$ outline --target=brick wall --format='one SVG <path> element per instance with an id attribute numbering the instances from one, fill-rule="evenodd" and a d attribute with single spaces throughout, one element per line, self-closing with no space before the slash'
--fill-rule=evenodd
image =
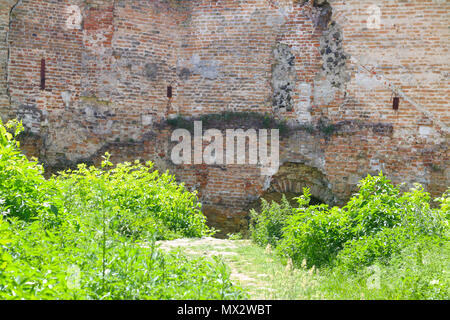
<path id="1" fill-rule="evenodd" d="M 8 51 L 7 40 L 9 29 L 10 17 L 10 13 L 12 8 L 16 3 L 16 1 L 10 0 L 5 0 L 0 2 L 0 115 L 5 116 L 9 111 L 9 100 L 7 92 L 7 83 L 6 81 L 7 77 L 6 73 L 7 69 Z"/>
<path id="2" fill-rule="evenodd" d="M 163 121 L 176 115 L 197 116 L 225 111 L 266 113 L 277 119 L 285 119 L 293 129 L 281 142 L 280 159 L 283 165 L 299 164 L 309 167 L 285 179 L 290 185 L 292 179 L 314 186 L 312 172 L 323 175 L 316 196 L 330 192 L 335 203 L 343 203 L 355 189 L 357 181 L 366 175 L 381 170 L 397 183 L 406 182 L 406 188 L 419 181 L 436 197 L 450 186 L 449 152 L 448 148 L 450 116 L 449 99 L 449 28 L 450 2 L 438 0 L 321 1 L 257 0 L 126 0 L 111 1 L 101 0 L 20 0 L 0 3 L 0 97 L 0 112 L 3 117 L 17 116 L 22 118 L 30 133 L 24 144 L 27 153 L 39 156 L 48 166 L 63 167 L 81 161 L 98 161 L 104 151 L 112 152 L 116 161 L 139 159 L 154 161 L 159 168 L 170 169 L 190 188 L 197 190 L 212 224 L 228 230 L 238 229 L 245 224 L 246 208 L 266 191 L 283 182 L 279 176 L 262 176 L 259 167 L 250 165 L 238 166 L 174 165 L 170 160 L 172 128 Z M 46 65 L 46 89 L 40 89 L 42 58 Z M 392 110 L 393 95 L 400 96 L 399 110 Z M 167 99 L 167 86 L 173 87 L 173 98 Z M 6 67 L 10 76 L 6 84 Z"/>

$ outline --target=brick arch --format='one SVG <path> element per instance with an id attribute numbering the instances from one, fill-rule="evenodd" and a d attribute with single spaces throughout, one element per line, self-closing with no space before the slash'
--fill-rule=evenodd
<path id="1" fill-rule="evenodd" d="M 269 202 L 273 201 L 280 202 L 284 194 L 292 206 L 296 206 L 296 200 L 293 199 L 303 194 L 303 188 L 310 188 L 311 200 L 310 204 L 319 204 L 323 203 L 333 205 L 337 203 L 337 200 L 335 196 L 332 192 L 328 181 L 325 175 L 318 169 L 314 167 L 299 163 L 287 162 L 280 166 L 279 170 L 271 179 L 270 185 L 266 191 L 262 194 L 258 200 L 254 202 L 249 206 L 249 210 L 254 209 L 258 210 L 260 203 L 260 199 L 264 199 Z"/>
<path id="2" fill-rule="evenodd" d="M 327 179 L 325 175 L 318 169 L 301 163 L 287 162 L 281 166 L 276 174 L 272 177 L 270 187 L 265 192 L 263 196 L 273 193 L 303 194 L 303 188 L 309 188 L 312 196 L 313 197 L 321 202 L 329 204 L 335 204 L 336 199 L 332 192 Z"/>

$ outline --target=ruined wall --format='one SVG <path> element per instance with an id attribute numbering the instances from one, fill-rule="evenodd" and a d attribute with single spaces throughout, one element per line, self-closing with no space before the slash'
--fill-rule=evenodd
<path id="1" fill-rule="evenodd" d="M 187 115 L 202 113 L 219 112 L 225 110 L 275 113 L 277 116 L 310 120 L 310 115 L 305 104 L 309 92 L 305 92 L 305 83 L 310 83 L 313 77 L 320 69 L 320 55 L 317 49 L 319 32 L 315 29 L 314 24 L 307 15 L 307 7 L 298 3 L 287 5 L 283 2 L 262 0 L 248 1 L 227 0 L 223 1 L 197 1 L 191 1 L 192 10 L 178 61 L 179 69 L 184 70 L 185 77 L 179 77 L 177 103 L 179 112 Z"/>
<path id="2" fill-rule="evenodd" d="M 107 142 L 138 140 L 153 123 L 167 114 L 168 105 L 165 93 L 166 87 L 175 76 L 175 53 L 178 47 L 177 19 L 184 14 L 182 9 L 172 7 L 164 1 L 32 1 L 22 0 L 16 7 L 11 18 L 11 30 L 9 34 L 9 76 L 11 107 L 24 121 L 31 134 L 43 136 L 44 144 L 40 154 L 49 164 L 62 164 L 90 157 Z M 45 59 L 46 73 L 46 89 L 40 90 L 41 59 Z"/>
<path id="3" fill-rule="evenodd" d="M 10 0 L 5 0 L 0 2 L 0 115 L 6 115 L 9 111 L 9 102 L 7 84 L 7 64 L 9 52 L 7 43 L 7 39 L 9 30 L 10 22 L 10 14 L 13 7 L 16 3 L 16 1 Z"/>
<path id="4" fill-rule="evenodd" d="M 369 170 L 381 169 L 388 174 L 397 182 L 419 182 L 428 186 L 430 191 L 439 194 L 448 187 L 450 178 L 448 145 L 449 137 L 450 110 L 448 100 L 450 92 L 449 71 L 449 34 L 448 23 L 450 15 L 449 1 L 430 1 L 333 1 L 333 19 L 339 24 L 345 53 L 350 56 L 346 64 L 351 77 L 345 86 L 345 90 L 326 96 L 331 101 L 326 108 L 321 108 L 324 115 L 335 121 L 346 119 L 361 119 L 368 122 L 381 122 L 391 124 L 393 128 L 391 139 L 376 140 L 377 147 L 371 145 L 368 153 L 361 151 L 365 149 L 358 140 L 350 146 L 360 146 L 341 160 L 347 162 L 345 171 L 338 174 L 362 173 L 364 168 Z M 392 95 L 401 97 L 399 111 L 392 110 Z M 337 142 L 328 152 L 338 151 L 343 142 Z M 379 28 L 367 28 L 372 24 L 379 22 Z"/>
<path id="5" fill-rule="evenodd" d="M 357 181 L 369 173 L 377 173 L 380 169 L 397 183 L 406 182 L 406 187 L 420 181 L 435 196 L 444 192 L 450 184 L 449 153 L 448 149 L 450 116 L 449 99 L 449 28 L 450 2 L 438 0 L 321 1 L 287 0 L 46 0 L 0 1 L 0 113 L 3 118 L 20 117 L 29 131 L 24 143 L 26 152 L 37 156 L 50 167 L 63 167 L 81 161 L 98 161 L 104 151 L 112 152 L 116 161 L 140 159 L 154 161 L 159 168 L 171 170 L 191 188 L 197 190 L 212 224 L 227 230 L 236 230 L 245 225 L 248 205 L 269 190 L 279 188 L 297 192 L 298 186 L 311 185 L 315 197 L 331 203 L 343 203 L 355 189 Z M 252 165 L 188 165 L 176 166 L 170 161 L 172 127 L 164 121 L 179 115 L 195 117 L 225 111 L 266 113 L 275 119 L 286 120 L 291 130 L 281 138 L 280 158 L 282 167 L 274 176 L 261 175 L 260 167 Z M 46 63 L 46 89 L 40 90 L 41 59 Z M 400 96 L 399 111 L 392 108 L 392 96 Z M 173 98 L 167 98 L 167 86 L 173 87 Z M 220 129 L 233 128 L 233 123 L 224 123 Z M 252 120 L 248 119 L 247 128 L 252 128 Z"/>

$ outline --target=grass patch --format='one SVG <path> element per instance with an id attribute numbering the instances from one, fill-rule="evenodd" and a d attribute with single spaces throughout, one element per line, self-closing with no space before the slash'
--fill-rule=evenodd
<path id="1" fill-rule="evenodd" d="M 262 114 L 255 112 L 233 112 L 229 111 L 215 114 L 209 114 L 198 117 L 186 117 L 179 115 L 175 118 L 167 120 L 167 123 L 174 128 L 180 128 L 185 129 L 193 133 L 194 127 L 194 121 L 202 121 L 202 126 L 204 130 L 213 129 L 225 130 L 226 129 L 278 129 L 281 136 L 282 135 L 286 135 L 289 130 L 285 121 L 279 120 L 268 114 Z"/>

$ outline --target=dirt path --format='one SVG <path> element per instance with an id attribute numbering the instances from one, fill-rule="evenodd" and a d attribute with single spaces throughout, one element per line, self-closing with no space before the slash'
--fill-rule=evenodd
<path id="1" fill-rule="evenodd" d="M 248 240 L 228 240 L 212 238 L 203 238 L 201 239 L 180 239 L 169 241 L 159 241 L 160 248 L 166 251 L 170 251 L 180 249 L 186 254 L 194 256 L 220 256 L 230 269 L 232 281 L 246 290 L 250 295 L 250 299 L 267 299 L 288 298 L 286 294 L 289 289 L 288 286 L 292 283 L 286 275 L 290 271 L 286 271 L 286 268 L 272 252 L 268 249 L 261 248 L 254 245 Z"/>

